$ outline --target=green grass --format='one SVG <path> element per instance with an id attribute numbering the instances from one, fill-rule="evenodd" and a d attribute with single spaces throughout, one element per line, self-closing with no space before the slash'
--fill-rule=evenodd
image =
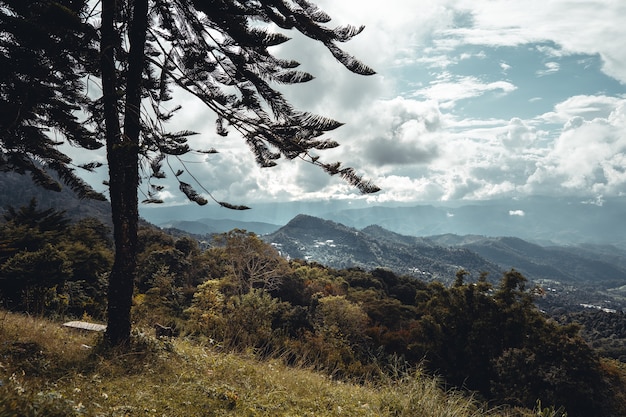
<path id="1" fill-rule="evenodd" d="M 418 371 L 400 373 L 398 377 L 375 383 L 357 384 L 336 381 L 323 374 L 303 368 L 287 367 L 278 360 L 258 361 L 254 356 L 219 352 L 186 339 L 158 340 L 149 335 L 135 332 L 132 349 L 127 352 L 98 350 L 99 335 L 64 328 L 58 323 L 0 311 L 0 417 L 17 416 L 166 416 L 170 417 L 215 416 L 409 416 L 413 417 L 524 416 L 547 416 L 530 410 L 484 410 L 479 402 L 460 392 L 443 390 L 439 381 Z"/>

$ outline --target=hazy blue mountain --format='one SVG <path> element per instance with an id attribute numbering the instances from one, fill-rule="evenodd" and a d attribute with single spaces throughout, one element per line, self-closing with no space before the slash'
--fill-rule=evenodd
<path id="1" fill-rule="evenodd" d="M 260 235 L 271 233 L 279 229 L 282 226 L 273 224 L 261 222 L 252 222 L 227 219 L 215 219 L 205 218 L 194 221 L 176 220 L 157 225 L 163 228 L 175 228 L 190 233 L 202 235 L 206 234 L 223 233 L 236 229 L 243 229 L 254 233 Z"/>
<path id="2" fill-rule="evenodd" d="M 436 243 L 465 248 L 475 252 L 481 256 L 505 269 L 515 268 L 534 281 L 544 280 L 557 281 L 563 283 L 571 283 L 592 285 L 598 288 L 608 289 L 626 285 L 626 252 L 613 246 L 596 246 L 592 245 L 578 246 L 556 246 L 546 247 L 531 243 L 515 237 L 498 237 L 494 238 L 473 236 L 469 238 L 458 237 L 457 242 L 453 242 L 449 235 L 433 236 L 427 238 Z"/>
<path id="3" fill-rule="evenodd" d="M 358 229 L 374 224 L 398 233 L 419 236 L 451 234 L 461 235 L 512 236 L 544 244 L 555 243 L 560 244 L 583 243 L 609 243 L 626 248 L 626 199 L 608 199 L 600 204 L 583 203 L 579 200 L 560 198 L 535 197 L 519 200 L 495 200 L 455 206 L 438 206 L 430 205 L 406 207 L 374 207 L 342 210 L 321 216 Z"/>
<path id="4" fill-rule="evenodd" d="M 573 253 L 583 256 L 592 257 L 598 260 L 614 264 L 626 269 L 626 249 L 608 244 L 580 244 L 575 246 L 568 246 L 567 249 Z"/>
<path id="5" fill-rule="evenodd" d="M 252 205 L 252 210 L 234 211 L 217 206 L 200 206 L 189 205 L 174 207 L 144 206 L 140 208 L 142 216 L 154 224 L 166 224 L 176 221 L 196 221 L 209 218 L 284 225 L 300 213 L 329 220 L 358 229 L 373 225 L 378 225 L 388 230 L 405 235 L 424 236 L 451 234 L 463 236 L 470 235 L 491 236 L 513 236 L 544 245 L 556 244 L 561 245 L 589 243 L 598 244 L 611 244 L 626 250 L 626 199 L 615 198 L 593 203 L 570 198 L 534 197 L 516 200 L 494 200 L 479 202 L 444 203 L 379 206 L 372 206 L 362 201 L 351 202 L 339 201 L 299 202 Z"/>

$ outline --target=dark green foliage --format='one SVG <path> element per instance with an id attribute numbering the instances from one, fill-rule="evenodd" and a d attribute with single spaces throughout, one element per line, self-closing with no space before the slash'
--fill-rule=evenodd
<path id="1" fill-rule="evenodd" d="M 557 321 L 564 325 L 575 323 L 581 325 L 581 334 L 590 344 L 604 356 L 614 358 L 626 363 L 626 313 L 618 311 L 605 311 L 593 308 L 582 308 L 569 313 L 564 312 L 556 317 Z"/>
<path id="2" fill-rule="evenodd" d="M 198 285 L 207 279 L 211 274 L 211 264 L 206 255 L 201 252 L 197 241 L 186 237 L 175 239 L 171 236 L 153 227 L 141 227 L 139 234 L 139 240 L 138 271 L 135 282 L 136 291 L 140 297 L 135 299 L 135 321 L 141 321 L 149 319 L 148 325 L 150 326 L 157 322 L 164 325 L 178 325 L 176 318 L 182 316 L 183 310 L 190 305 Z"/>
<path id="3" fill-rule="evenodd" d="M 35 228 L 44 233 L 49 232 L 59 234 L 63 233 L 67 228 L 69 221 L 65 216 L 65 212 L 60 212 L 53 209 L 41 210 L 37 210 L 37 201 L 32 199 L 28 206 L 21 207 L 17 210 L 11 206 L 7 207 L 7 212 L 3 216 L 5 221 L 30 228 Z M 58 236 L 49 236 L 50 239 Z"/>
<path id="4" fill-rule="evenodd" d="M 432 294 L 419 310 L 423 315 L 419 322 L 423 327 L 434 329 L 432 336 L 422 347 L 429 369 L 441 373 L 451 384 L 478 391 L 486 398 L 503 403 L 532 407 L 536 400 L 565 407 L 570 416 L 603 415 L 600 398 L 608 388 L 602 381 L 597 356 L 577 333 L 575 328 L 561 327 L 547 320 L 534 306 L 531 293 L 525 290 L 526 279 L 515 270 L 505 273 L 498 288 L 492 293 L 489 285 L 464 284 L 458 276 L 456 284 L 448 289 L 432 284 L 428 286 Z"/>
<path id="5" fill-rule="evenodd" d="M 71 225 L 63 213 L 52 209 L 38 210 L 36 201 L 32 200 L 28 206 L 17 209 L 9 207 L 4 217 L 6 221 L 0 228 L 0 292 L 5 306 L 13 309 L 42 314 L 55 314 L 79 316 L 85 313 L 100 317 L 103 313 L 104 276 L 110 269 L 112 257 L 109 233 L 105 226 L 95 219 L 86 219 Z"/>
<path id="6" fill-rule="evenodd" d="M 238 229 L 216 236 L 214 240 L 226 268 L 227 278 L 238 293 L 244 294 L 254 289 L 261 289 L 267 291 L 272 291 L 279 287 L 282 277 L 287 274 L 287 263 L 280 255 L 276 249 L 265 243 L 253 233 Z"/>

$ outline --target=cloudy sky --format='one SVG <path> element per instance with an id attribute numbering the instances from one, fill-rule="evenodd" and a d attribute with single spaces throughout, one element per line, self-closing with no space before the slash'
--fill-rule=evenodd
<path id="1" fill-rule="evenodd" d="M 331 134 L 341 145 L 338 149 L 321 153 L 322 160 L 340 160 L 383 188 L 379 193 L 362 197 L 339 179 L 330 177 L 309 164 L 285 162 L 271 169 L 258 169 L 248 149 L 234 133 L 223 139 L 216 135 L 210 113 L 188 98 L 177 122 L 200 133 L 197 146 L 217 148 L 221 153 L 209 156 L 205 162 L 188 157 L 194 175 L 217 199 L 239 204 L 274 201 L 363 198 L 372 203 L 477 200 L 543 195 L 574 196 L 591 202 L 626 194 L 626 48 L 622 47 L 626 34 L 626 2 L 619 0 L 420 0 L 389 0 L 383 3 L 359 0 L 317 0 L 317 4 L 334 18 L 331 24 L 365 24 L 366 30 L 344 47 L 378 72 L 369 78 L 350 74 L 321 46 L 294 34 L 292 40 L 274 50 L 281 57 L 295 58 L 317 78 L 306 84 L 281 89 L 296 106 L 347 123 Z M 174 185 L 161 195 L 170 204 L 184 200 Z"/>

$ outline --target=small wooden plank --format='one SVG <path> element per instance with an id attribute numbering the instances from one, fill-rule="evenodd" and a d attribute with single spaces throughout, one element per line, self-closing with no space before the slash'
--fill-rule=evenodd
<path id="1" fill-rule="evenodd" d="M 82 321 L 71 321 L 63 324 L 63 326 L 71 328 L 79 329 L 84 330 L 101 332 L 106 330 L 106 325 L 99 324 Z"/>

